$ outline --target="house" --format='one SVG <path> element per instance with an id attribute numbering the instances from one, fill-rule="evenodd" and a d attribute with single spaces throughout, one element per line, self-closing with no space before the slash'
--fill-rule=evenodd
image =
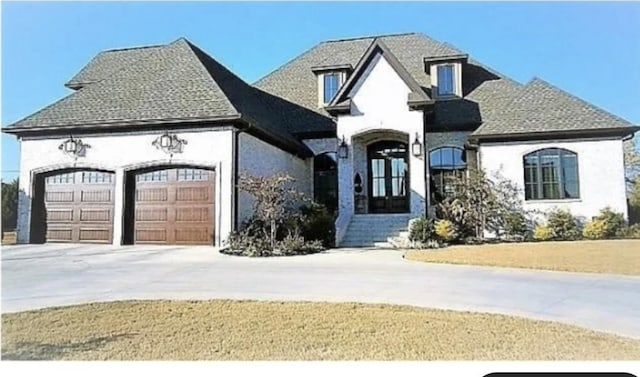
<path id="1" fill-rule="evenodd" d="M 324 41 L 250 85 L 184 38 L 165 45 L 102 51 L 65 85 L 74 91 L 51 105 L 3 129 L 21 141 L 21 161 L 18 240 L 23 243 L 56 242 L 194 244 L 218 245 L 251 214 L 252 199 L 236 187 L 239 174 L 268 175 L 283 171 L 296 178 L 296 188 L 337 211 L 337 242 L 342 245 L 369 245 L 405 228 L 409 219 L 433 212 L 434 204 L 451 192 L 451 178 L 478 167 L 518 183 L 528 209 L 546 210 L 558 205 L 588 219 L 606 205 L 626 214 L 623 141 L 640 129 L 536 77 L 525 86 L 479 63 L 460 50 L 417 33 Z"/>

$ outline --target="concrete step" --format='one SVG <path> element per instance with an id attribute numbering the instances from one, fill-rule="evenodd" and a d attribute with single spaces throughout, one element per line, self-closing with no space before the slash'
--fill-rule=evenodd
<path id="1" fill-rule="evenodd" d="M 392 241 L 402 233 L 407 233 L 408 223 L 412 216 L 405 214 L 389 214 L 380 215 L 354 215 L 339 246 L 342 247 L 371 247 L 392 248 L 394 245 Z"/>

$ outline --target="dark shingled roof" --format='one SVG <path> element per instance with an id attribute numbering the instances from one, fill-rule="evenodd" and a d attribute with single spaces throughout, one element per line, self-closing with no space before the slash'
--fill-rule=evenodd
<path id="1" fill-rule="evenodd" d="M 616 117 L 547 84 L 542 86 L 537 79 L 525 86 L 470 58 L 463 66 L 463 99 L 435 101 L 432 119 L 426 126 L 444 130 L 464 125 L 476 130 L 474 135 L 525 132 L 545 132 L 559 129 L 570 130 L 629 127 L 630 123 Z M 431 96 L 431 80 L 429 72 L 425 67 L 425 60 L 450 57 L 466 57 L 465 53 L 450 44 L 438 42 L 423 34 L 411 33 L 358 38 L 322 42 L 256 82 L 255 86 L 321 114 L 328 114 L 324 108 L 318 108 L 317 89 L 317 78 L 311 67 L 349 64 L 355 67 L 375 39 L 383 42 L 425 92 L 427 96 Z M 340 105 L 347 102 L 343 100 Z"/>
<path id="2" fill-rule="evenodd" d="M 119 125 L 194 122 L 223 122 L 236 121 L 251 125 L 250 130 L 305 154 L 310 152 L 299 140 L 305 137 L 335 135 L 335 121 L 324 109 L 318 107 L 317 77 L 314 71 L 319 67 L 356 66 L 377 46 L 392 58 L 413 91 L 408 101 L 431 98 L 431 81 L 426 61 L 455 57 L 463 59 L 463 99 L 436 101 L 427 126 L 440 130 L 464 128 L 474 132 L 473 137 L 565 131 L 616 129 L 634 130 L 631 124 L 575 97 L 537 78 L 525 86 L 512 80 L 472 59 L 452 45 L 436 41 L 422 34 L 410 33 L 329 41 L 320 43 L 261 79 L 252 86 L 246 83 L 204 52 L 183 38 L 167 45 L 105 51 L 99 54 L 66 84 L 77 91 L 4 129 L 9 134 L 64 127 L 107 127 Z M 348 98 L 334 105 L 345 107 L 350 103 Z"/>
<path id="3" fill-rule="evenodd" d="M 333 120 L 259 90 L 246 83 L 201 50 L 183 38 L 167 45 L 141 49 L 120 50 L 99 55 L 72 80 L 77 85 L 82 82 L 82 88 L 53 104 L 13 124 L 5 131 L 12 132 L 32 129 L 94 125 L 102 127 L 113 125 L 140 122 L 147 124 L 166 122 L 233 120 L 241 119 L 255 127 L 258 132 L 285 143 L 307 155 L 309 151 L 293 133 L 331 133 L 336 131 Z"/>
<path id="4" fill-rule="evenodd" d="M 144 47 L 129 48 L 109 50 L 101 52 L 97 55 L 79 72 L 64 85 L 74 89 L 78 89 L 88 84 L 96 82 L 106 78 L 123 69 L 127 68 L 131 65 L 136 63 L 164 46 L 142 46 Z"/>
<path id="5" fill-rule="evenodd" d="M 621 128 L 629 128 L 631 133 L 632 124 L 560 89 L 538 78 L 535 78 L 526 85 L 511 93 L 506 102 L 487 114 L 482 125 L 472 135 L 477 136 L 519 134 L 537 132 L 548 132 L 594 130 L 601 130 Z"/>

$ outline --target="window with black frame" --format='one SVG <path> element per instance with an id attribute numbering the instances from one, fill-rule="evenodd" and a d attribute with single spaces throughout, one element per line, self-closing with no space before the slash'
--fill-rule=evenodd
<path id="1" fill-rule="evenodd" d="M 440 201 L 455 194 L 455 181 L 464 176 L 467 166 L 465 153 L 462 148 L 452 147 L 443 147 L 431 151 L 429 157 L 432 195 L 436 201 Z"/>
<path id="2" fill-rule="evenodd" d="M 557 148 L 549 148 L 536 151 L 528 154 L 523 157 L 524 176 L 525 196 L 525 200 L 566 199 L 575 199 L 579 198 L 579 184 L 578 163 L 577 154 L 569 150 Z"/>

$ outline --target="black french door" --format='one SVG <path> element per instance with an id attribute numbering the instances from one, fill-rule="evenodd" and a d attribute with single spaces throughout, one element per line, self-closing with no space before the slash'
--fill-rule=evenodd
<path id="1" fill-rule="evenodd" d="M 368 163 L 368 175 L 369 213 L 402 213 L 409 212 L 409 199 L 408 190 L 409 186 L 408 155 L 408 148 L 406 143 L 391 141 L 381 141 L 369 145 L 367 149 Z"/>

